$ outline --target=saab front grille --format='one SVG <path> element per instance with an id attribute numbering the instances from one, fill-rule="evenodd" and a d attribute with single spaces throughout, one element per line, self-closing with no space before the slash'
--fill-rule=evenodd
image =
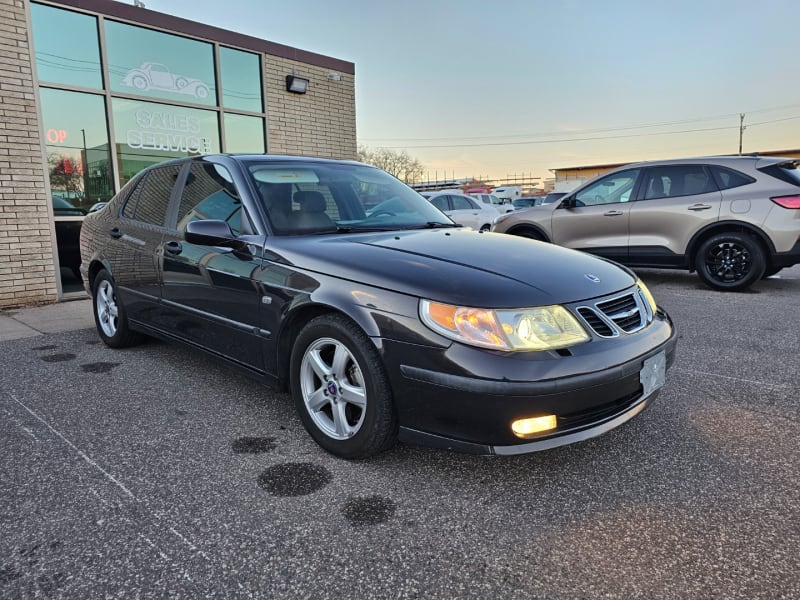
<path id="1" fill-rule="evenodd" d="M 616 324 L 619 328 L 628 333 L 632 332 L 642 327 L 644 321 L 642 309 L 637 301 L 635 295 L 633 293 L 608 301 L 596 304 L 596 306 L 602 313 Z"/>
<path id="2" fill-rule="evenodd" d="M 645 300 L 637 291 L 607 299 L 603 299 L 588 305 L 577 306 L 576 310 L 583 320 L 596 335 L 606 338 L 616 337 L 623 333 L 633 333 L 643 328 L 652 320 L 653 316 L 646 306 Z"/>
<path id="3" fill-rule="evenodd" d="M 614 332 L 610 326 L 605 323 L 591 308 L 582 307 L 578 309 L 579 314 L 583 317 L 587 324 L 599 335 L 605 337 L 614 337 Z"/>

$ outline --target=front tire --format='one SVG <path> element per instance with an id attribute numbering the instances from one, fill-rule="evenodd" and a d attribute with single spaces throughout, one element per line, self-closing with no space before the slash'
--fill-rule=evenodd
<path id="1" fill-rule="evenodd" d="M 766 266 L 765 254 L 761 246 L 752 236 L 743 233 L 731 232 L 713 235 L 701 244 L 695 256 L 695 268 L 701 280 L 711 288 L 723 291 L 742 291 L 763 277 Z"/>
<path id="2" fill-rule="evenodd" d="M 307 431 L 322 448 L 335 455 L 347 459 L 363 458 L 379 453 L 395 444 L 397 437 L 397 424 L 390 386 L 381 360 L 373 344 L 360 328 L 343 315 L 321 315 L 308 323 L 298 335 L 292 350 L 290 370 L 291 389 L 297 412 Z"/>
<path id="3" fill-rule="evenodd" d="M 117 297 L 114 281 L 108 271 L 102 269 L 95 277 L 93 289 L 93 310 L 96 327 L 100 338 L 108 346 L 114 348 L 122 348 L 131 346 L 141 341 L 142 336 L 130 330 L 124 307 Z"/>
<path id="4" fill-rule="evenodd" d="M 526 228 L 513 231 L 512 234 L 517 236 L 538 241 L 546 241 L 542 235 L 537 231 L 533 229 Z"/>

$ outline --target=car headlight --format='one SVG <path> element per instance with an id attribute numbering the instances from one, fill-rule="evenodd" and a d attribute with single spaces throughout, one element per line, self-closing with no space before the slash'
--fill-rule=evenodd
<path id="1" fill-rule="evenodd" d="M 587 341 L 591 338 L 574 316 L 562 306 L 557 305 L 516 309 L 486 309 L 454 306 L 427 300 L 421 300 L 419 310 L 422 321 L 433 330 L 451 339 L 470 345 L 506 351 L 536 351 L 561 349 Z"/>
<path id="2" fill-rule="evenodd" d="M 637 279 L 637 285 L 639 288 L 651 311 L 652 315 L 655 315 L 657 310 L 657 305 L 655 300 L 648 288 L 641 279 Z"/>
<path id="3" fill-rule="evenodd" d="M 513 213 L 507 213 L 497 216 L 493 221 L 493 225 L 496 225 L 508 219 Z"/>

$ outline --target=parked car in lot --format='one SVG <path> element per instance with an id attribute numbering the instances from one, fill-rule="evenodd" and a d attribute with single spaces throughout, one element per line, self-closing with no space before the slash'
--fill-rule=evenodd
<path id="1" fill-rule="evenodd" d="M 483 193 L 468 193 L 468 195 L 474 198 L 485 205 L 493 207 L 497 212 L 502 214 L 508 212 L 515 210 L 510 201 L 502 200 L 493 194 Z"/>
<path id="2" fill-rule="evenodd" d="M 543 197 L 541 204 L 548 205 L 546 204 L 551 204 L 562 198 L 566 196 L 566 192 L 549 192 Z"/>
<path id="3" fill-rule="evenodd" d="M 742 156 L 698 158 L 648 162 L 624 166 L 587 182 L 548 208 L 528 209 L 497 217 L 492 231 L 527 237 L 593 253 L 631 266 L 687 269 L 695 272 L 709 287 L 720 290 L 743 290 L 762 278 L 800 262 L 800 174 L 793 159 Z"/>
<path id="4" fill-rule="evenodd" d="M 513 200 L 512 204 L 515 210 L 537 206 L 542 204 L 544 199 L 544 195 L 539 196 L 531 196 L 521 197 Z"/>
<path id="5" fill-rule="evenodd" d="M 346 458 L 369 456 L 403 440 L 477 453 L 515 454 L 555 447 L 601 434 L 636 416 L 656 397 L 674 357 L 676 335 L 670 319 L 631 270 L 586 254 L 517 237 L 480 233 L 461 228 L 408 187 L 376 168 L 352 162 L 278 156 L 218 155 L 183 159 L 149 167 L 134 177 L 104 209 L 86 216 L 81 236 L 82 273 L 92 300 L 98 335 L 112 349 L 132 345 L 144 334 L 181 341 L 290 391 L 300 418 L 311 436 L 327 451 Z M 369 186 L 382 189 L 385 200 L 365 212 L 360 191 Z"/>
<path id="6" fill-rule="evenodd" d="M 494 220 L 499 215 L 498 211 L 491 207 L 483 204 L 470 196 L 446 191 L 438 192 L 423 192 L 422 196 L 426 198 L 436 207 L 458 224 L 480 231 L 489 231 Z"/>

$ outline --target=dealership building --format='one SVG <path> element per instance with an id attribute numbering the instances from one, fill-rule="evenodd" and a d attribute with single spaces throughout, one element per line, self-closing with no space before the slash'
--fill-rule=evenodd
<path id="1" fill-rule="evenodd" d="M 290 154 L 352 159 L 357 157 L 355 114 L 354 67 L 352 63 L 148 10 L 143 7 L 110 0 L 0 0 L 0 307 L 57 301 L 85 294 L 75 272 L 79 263 L 77 241 L 83 216 L 106 201 L 142 168 L 165 160 L 204 153 L 231 152 Z"/>

